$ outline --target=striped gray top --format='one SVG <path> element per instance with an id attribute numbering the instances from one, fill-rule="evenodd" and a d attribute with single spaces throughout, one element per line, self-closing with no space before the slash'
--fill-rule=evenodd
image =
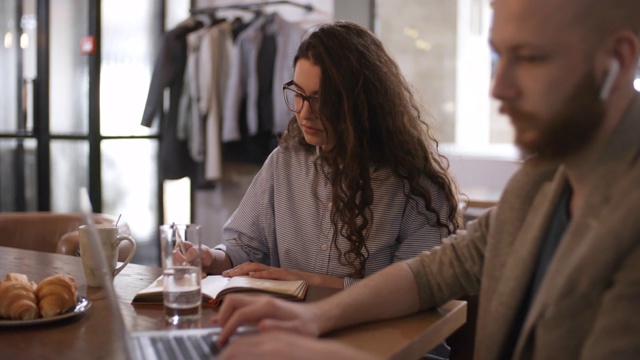
<path id="1" fill-rule="evenodd" d="M 358 280 L 349 277 L 352 271 L 348 265 L 339 263 L 338 253 L 332 244 L 333 227 L 330 220 L 331 198 L 331 188 L 324 175 L 314 169 L 315 155 L 306 153 L 300 147 L 294 146 L 284 149 L 279 147 L 273 151 L 255 177 L 240 203 L 223 228 L 223 243 L 215 247 L 226 252 L 235 266 L 248 261 L 262 263 L 271 266 L 342 277 L 346 288 Z M 365 276 L 370 275 L 395 262 L 408 259 L 441 244 L 442 238 L 446 236 L 446 231 L 435 226 L 435 216 L 429 213 L 426 217 L 423 200 L 408 201 L 401 180 L 391 175 L 391 171 L 387 169 L 376 169 L 372 174 L 372 184 L 374 191 L 374 200 L 371 208 L 373 216 L 367 245 L 369 256 L 365 266 Z M 442 220 L 446 221 L 447 206 L 443 191 L 428 183 L 434 204 Z M 342 251 L 348 249 L 348 242 L 340 236 L 337 243 Z M 316 197 L 312 188 L 314 183 L 318 185 Z M 416 203 L 423 210 L 418 213 Z"/>

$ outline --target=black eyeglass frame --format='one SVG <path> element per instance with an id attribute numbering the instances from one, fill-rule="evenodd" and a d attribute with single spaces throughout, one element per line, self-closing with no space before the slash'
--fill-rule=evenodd
<path id="1" fill-rule="evenodd" d="M 316 95 L 307 95 L 291 87 L 296 84 L 291 80 L 283 85 L 283 95 L 285 103 L 288 109 L 295 113 L 300 113 L 303 109 L 305 100 L 309 106 L 311 111 L 314 115 L 318 116 L 317 111 L 314 110 L 314 106 L 310 100 L 318 100 L 320 96 Z M 298 95 L 302 99 L 302 103 L 299 110 L 295 111 L 295 104 L 289 104 L 289 101 L 287 99 L 286 92 L 287 90 L 292 91 Z"/>

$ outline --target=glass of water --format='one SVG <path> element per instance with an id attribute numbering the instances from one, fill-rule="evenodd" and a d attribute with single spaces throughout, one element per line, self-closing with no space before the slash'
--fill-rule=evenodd
<path id="1" fill-rule="evenodd" d="M 168 322 L 175 325 L 184 322 L 198 320 L 201 314 L 201 230 L 200 225 L 192 224 L 177 224 L 165 224 L 160 226 L 160 234 L 163 274 L 163 297 L 165 317 Z"/>

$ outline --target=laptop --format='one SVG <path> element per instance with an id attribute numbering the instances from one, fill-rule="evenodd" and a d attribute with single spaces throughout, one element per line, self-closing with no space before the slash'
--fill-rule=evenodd
<path id="1" fill-rule="evenodd" d="M 88 228 L 89 242 L 97 257 L 93 259 L 99 266 L 101 270 L 100 275 L 106 297 L 109 303 L 110 313 L 112 314 L 117 333 L 121 335 L 121 341 L 125 346 L 126 358 L 130 360 L 179 359 L 215 359 L 220 350 L 216 342 L 218 336 L 221 331 L 221 327 L 209 328 L 181 329 L 168 329 L 152 331 L 128 331 L 121 312 L 111 273 L 102 248 L 100 244 L 97 228 L 92 218 L 93 209 L 87 192 L 85 188 L 81 188 L 80 193 L 81 212 Z M 242 326 L 236 332 L 235 336 L 258 332 L 255 326 Z"/>

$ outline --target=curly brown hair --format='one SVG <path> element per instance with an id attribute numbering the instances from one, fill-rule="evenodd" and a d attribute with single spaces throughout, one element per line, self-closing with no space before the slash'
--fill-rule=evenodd
<path id="1" fill-rule="evenodd" d="M 324 128 L 333 129 L 334 139 L 326 139 L 332 146 L 320 152 L 315 164 L 316 171 L 321 171 L 332 186 L 331 221 L 334 227 L 333 243 L 339 254 L 341 263 L 352 267 L 354 276 L 363 277 L 368 253 L 366 242 L 369 225 L 374 219 L 370 208 L 375 198 L 371 180 L 371 166 L 389 168 L 394 175 L 404 180 L 406 196 L 413 201 L 412 196 L 423 199 L 426 213 L 435 215 L 436 225 L 449 235 L 461 226 L 461 220 L 458 212 L 457 187 L 447 171 L 449 161 L 438 152 L 438 143 L 432 135 L 428 125 L 421 117 L 421 112 L 409 86 L 397 65 L 376 36 L 368 30 L 352 22 L 338 21 L 317 27 L 301 44 L 294 59 L 294 67 L 299 59 L 305 59 L 320 67 L 321 73 L 319 93 L 319 116 Z M 282 148 L 296 143 L 310 152 L 317 151 L 314 146 L 306 142 L 294 116 L 280 140 Z M 425 178 L 444 192 L 447 206 L 447 214 L 441 214 L 434 208 Z M 350 243 L 348 251 L 342 252 L 337 243 L 338 235 L 342 236 Z"/>

